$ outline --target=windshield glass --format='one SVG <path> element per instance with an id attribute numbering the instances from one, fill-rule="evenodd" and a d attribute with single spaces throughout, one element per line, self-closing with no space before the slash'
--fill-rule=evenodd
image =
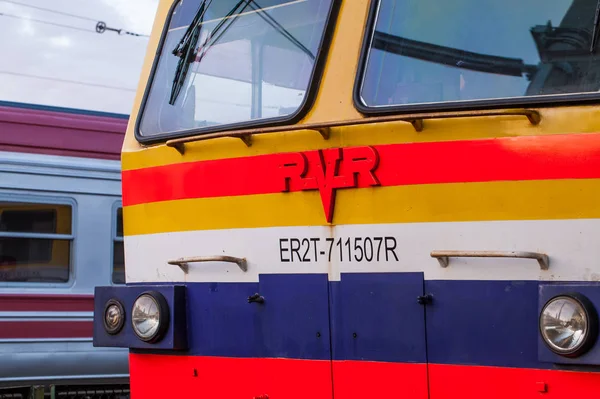
<path id="1" fill-rule="evenodd" d="M 597 92 L 600 87 L 600 64 L 597 53 L 598 25 L 596 20 L 598 0 L 457 0 L 442 2 L 435 0 L 380 0 L 376 11 L 375 31 L 371 39 L 359 94 L 363 106 L 380 107 L 429 103 L 518 98 L 526 96 L 540 96 Z"/>
<path id="2" fill-rule="evenodd" d="M 182 132 L 187 130 L 234 124 L 257 120 L 289 116 L 299 110 L 305 98 L 331 6 L 331 0 L 184 0 L 174 7 L 168 30 L 143 111 L 139 132 L 144 137 Z"/>

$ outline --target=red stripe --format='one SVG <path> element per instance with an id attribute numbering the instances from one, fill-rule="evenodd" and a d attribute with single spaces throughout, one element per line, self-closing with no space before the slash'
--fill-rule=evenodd
<path id="1" fill-rule="evenodd" d="M 333 361 L 334 389 L 335 399 L 372 398 L 398 398 L 427 399 L 427 364 L 394 363 L 355 361 Z"/>
<path id="2" fill-rule="evenodd" d="M 42 339 L 49 338 L 91 338 L 93 335 L 93 321 L 2 321 L 0 324 L 0 339 L 23 339 L 38 338 Z"/>
<path id="3" fill-rule="evenodd" d="M 548 370 L 470 366 L 462 366 L 433 364 L 429 366 L 430 399 L 443 398 L 479 399 L 523 399 L 546 398 L 550 399 L 581 398 L 587 398 L 596 397 L 600 391 L 600 373 Z"/>
<path id="4" fill-rule="evenodd" d="M 486 182 L 493 181 L 600 178 L 600 134 L 573 134 L 440 142 L 399 144 L 375 146 L 380 158 L 379 165 L 375 173 L 382 186 L 467 182 Z M 123 201 L 125 206 L 168 200 L 261 194 L 281 192 L 283 178 L 279 172 L 281 164 L 291 155 L 282 153 L 249 157 L 185 163 L 127 171 L 123 171 Z M 368 187 L 365 182 L 359 181 L 357 186 Z M 345 169 L 342 163 L 340 174 Z"/>
<path id="5" fill-rule="evenodd" d="M 132 399 L 175 398 L 219 398 L 252 399 L 267 395 L 269 399 L 283 398 L 290 399 L 331 399 L 331 367 L 329 361 L 317 361 L 282 359 L 228 358 L 149 355 L 130 354 L 129 361 L 131 392 Z"/>
<path id="6" fill-rule="evenodd" d="M 332 399 L 331 370 L 335 380 L 333 392 L 335 399 L 374 398 L 413 398 L 446 399 L 450 398 L 473 399 L 515 399 L 592 397 L 600 391 L 600 373 L 512 368 L 449 365 L 397 364 L 391 363 L 354 361 L 334 362 L 333 369 L 327 361 L 294 360 L 289 359 L 251 359 L 129 354 L 132 399 L 149 399 L 169 397 L 194 397 L 294 399 L 299 398 Z"/>
<path id="7" fill-rule="evenodd" d="M 22 294 L 0 294 L 0 311 L 94 311 L 94 299 L 93 295 L 76 295 Z"/>

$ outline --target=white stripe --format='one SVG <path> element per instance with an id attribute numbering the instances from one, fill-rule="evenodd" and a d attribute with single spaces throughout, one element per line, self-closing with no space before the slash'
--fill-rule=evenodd
<path id="1" fill-rule="evenodd" d="M 340 280 L 340 272 L 398 272 L 423 271 L 426 279 L 469 280 L 531 280 L 600 281 L 600 246 L 596 240 L 600 235 L 600 219 L 572 220 L 468 222 L 358 225 L 265 228 L 195 231 L 133 236 L 125 237 L 126 274 L 129 282 L 256 282 L 260 273 L 329 273 L 329 280 Z M 317 262 L 282 263 L 280 259 L 279 239 L 293 237 L 301 239 L 315 237 L 320 239 L 319 251 L 323 249 L 327 252 L 326 238 L 382 237 L 388 236 L 396 238 L 398 262 L 393 259 L 385 260 L 380 252 L 380 261 L 365 262 L 347 261 L 345 251 L 343 262 L 338 261 L 339 253 L 329 263 L 326 255 Z M 452 258 L 449 267 L 443 268 L 430 255 L 431 250 L 526 251 L 546 253 L 550 258 L 549 270 L 543 271 L 534 259 L 508 259 Z M 187 276 L 178 267 L 167 264 L 170 259 L 210 255 L 225 255 L 248 258 L 248 270 L 245 274 L 235 264 L 219 262 L 191 264 Z"/>
<path id="2" fill-rule="evenodd" d="M 0 311 L 0 320 L 8 319 L 31 320 L 55 320 L 62 319 L 66 320 L 79 319 L 93 319 L 93 312 L 65 312 L 61 311 L 57 312 L 47 311 Z"/>

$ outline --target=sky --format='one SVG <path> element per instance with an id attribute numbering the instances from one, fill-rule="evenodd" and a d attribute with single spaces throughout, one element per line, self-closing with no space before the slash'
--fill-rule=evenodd
<path id="1" fill-rule="evenodd" d="M 5 101 L 72 108 L 130 115 L 150 32 L 159 0 L 0 0 L 0 71 L 0 101 Z M 114 32 L 97 33 L 95 29 L 97 21 L 104 21 L 107 26 L 140 34 L 145 36 L 118 35 Z"/>

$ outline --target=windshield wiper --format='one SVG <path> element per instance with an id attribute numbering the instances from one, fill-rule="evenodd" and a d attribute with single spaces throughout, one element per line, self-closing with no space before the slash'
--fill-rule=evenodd
<path id="1" fill-rule="evenodd" d="M 246 2 L 246 5 L 240 10 L 240 14 L 248 5 L 248 0 L 240 0 L 228 13 L 210 33 L 202 45 L 203 52 L 199 57 L 196 49 L 204 16 L 212 1 L 206 6 L 207 0 L 204 0 L 198 10 L 193 21 L 189 26 L 181 40 L 173 51 L 174 56 L 180 57 L 173 81 L 169 104 L 174 105 L 184 83 L 188 73 L 190 64 L 196 62 L 200 62 L 206 53 L 204 49 L 212 38 L 221 28 L 225 22 L 232 16 L 242 3 Z M 222 35 L 222 34 L 214 40 L 217 41 Z"/>
<path id="2" fill-rule="evenodd" d="M 600 23 L 600 0 L 598 0 L 596 8 L 594 21 L 591 39 L 590 52 L 591 53 L 593 53 L 595 49 L 596 45 L 597 39 Z"/>
<path id="3" fill-rule="evenodd" d="M 190 64 L 194 62 L 195 56 L 195 48 L 198 42 L 204 16 L 212 0 L 207 4 L 208 0 L 204 0 L 200 5 L 192 21 L 184 34 L 172 53 L 176 56 L 180 58 L 173 81 L 169 102 L 170 106 L 174 104 L 182 88 L 189 69 Z"/>
<path id="4" fill-rule="evenodd" d="M 466 51 L 464 50 L 417 41 L 375 30 L 372 47 L 387 52 L 408 57 L 445 65 L 453 67 L 487 73 L 511 76 L 523 76 L 524 73 L 528 78 L 537 72 L 538 68 L 536 65 L 530 65 L 526 64 L 520 59 L 496 56 Z"/>
<path id="5" fill-rule="evenodd" d="M 252 2 L 256 4 L 252 7 L 257 13 L 262 18 L 277 31 L 308 55 L 311 59 L 315 59 L 315 55 L 271 16 L 263 11 L 262 7 L 253 0 L 241 0 L 228 12 L 208 35 L 201 47 L 201 50 L 196 51 L 204 16 L 212 1 L 203 0 L 194 18 L 179 42 L 172 52 L 174 56 L 180 57 L 173 81 L 169 103 L 173 106 L 177 98 L 180 93 L 188 73 L 189 67 L 192 63 L 201 61 L 213 44 L 219 40 L 236 19 Z M 213 40 L 212 40 L 215 35 L 232 16 L 243 3 L 245 4 L 224 30 Z"/>

